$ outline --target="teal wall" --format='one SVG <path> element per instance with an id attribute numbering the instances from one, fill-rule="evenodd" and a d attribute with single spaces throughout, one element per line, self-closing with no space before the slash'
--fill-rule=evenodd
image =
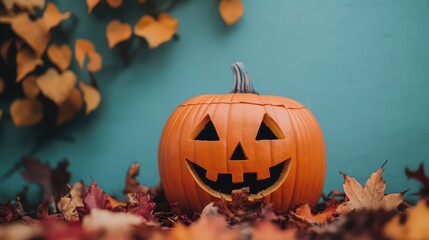
<path id="1" fill-rule="evenodd" d="M 429 0 L 284 0 L 256 1 L 244 0 L 245 15 L 236 26 L 227 29 L 217 13 L 217 1 L 184 1 L 170 13 L 180 21 L 180 40 L 171 42 L 151 51 L 143 51 L 127 66 L 123 65 L 115 52 L 108 49 L 104 34 L 108 18 L 119 17 L 133 24 L 140 18 L 133 1 L 126 1 L 125 10 L 103 13 L 100 19 L 86 13 L 85 0 L 57 1 L 61 10 L 69 9 L 80 18 L 72 38 L 87 38 L 95 42 L 104 59 L 104 69 L 97 75 L 102 93 L 102 105 L 96 112 L 61 128 L 62 134 L 74 137 L 75 143 L 55 139 L 46 143 L 35 155 L 53 164 L 63 158 L 69 159 L 73 182 L 82 179 L 88 183 L 92 177 L 111 194 L 120 193 L 123 187 L 126 168 L 135 161 L 142 165 L 139 179 L 142 183 L 155 184 L 159 181 L 157 165 L 157 147 L 162 128 L 172 110 L 186 99 L 199 94 L 228 92 L 233 81 L 229 64 L 240 59 L 246 64 L 255 88 L 262 94 L 282 95 L 298 100 L 310 108 L 318 119 L 326 140 L 328 164 L 325 191 L 341 188 L 342 178 L 338 171 L 347 172 L 362 182 L 388 158 L 385 175 L 389 191 L 402 191 L 412 186 L 411 192 L 417 190 L 417 185 L 405 178 L 404 166 L 416 167 L 420 162 L 429 162 Z M 31 128 L 15 128 L 9 119 L 0 121 L 0 172 L 6 171 L 25 153 L 33 147 L 37 139 Z M 0 183 L 0 200 L 12 197 L 24 183 L 18 173 Z M 88 77 L 80 72 L 82 78 Z"/>

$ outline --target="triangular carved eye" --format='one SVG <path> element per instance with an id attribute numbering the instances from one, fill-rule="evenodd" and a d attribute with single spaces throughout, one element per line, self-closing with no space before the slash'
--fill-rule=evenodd
<path id="1" fill-rule="evenodd" d="M 284 139 L 284 136 L 281 130 L 274 120 L 269 116 L 265 114 L 262 121 L 257 134 L 256 139 L 257 140 L 267 140 Z"/>
<path id="2" fill-rule="evenodd" d="M 219 137 L 212 121 L 211 120 L 209 115 L 207 115 L 196 128 L 193 137 L 194 140 L 205 141 L 219 141 Z"/>

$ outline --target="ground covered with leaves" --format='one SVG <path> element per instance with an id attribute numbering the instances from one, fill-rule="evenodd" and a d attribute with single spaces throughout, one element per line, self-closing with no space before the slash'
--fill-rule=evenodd
<path id="1" fill-rule="evenodd" d="M 68 161 L 60 161 L 55 169 L 37 159 L 25 157 L 21 161 L 22 175 L 25 180 L 39 185 L 43 193 L 40 205 L 34 210 L 27 205 L 25 188 L 14 200 L 0 205 L 0 239 L 161 239 L 225 239 L 229 240 L 256 239 L 429 239 L 429 177 L 425 174 L 423 164 L 415 171 L 406 168 L 405 175 L 422 183 L 418 194 L 420 199 L 415 205 L 403 200 L 404 193 L 385 194 L 386 185 L 382 177 L 384 165 L 371 175 L 364 186 L 345 173 L 340 173 L 344 176 L 343 192 L 335 190 L 322 197 L 320 203 L 313 208 L 304 203 L 287 212 L 282 213 L 274 211 L 271 205 L 258 201 L 248 201 L 249 192 L 248 187 L 232 191 L 232 201 L 220 199 L 207 205 L 201 213 L 185 214 L 175 205 L 167 202 L 160 186 L 149 187 L 141 184 L 137 181 L 140 166 L 136 164 L 130 166 L 125 179 L 124 197 L 113 197 L 104 192 L 93 180 L 89 187 L 81 181 L 69 186 L 70 174 L 67 170 Z"/>

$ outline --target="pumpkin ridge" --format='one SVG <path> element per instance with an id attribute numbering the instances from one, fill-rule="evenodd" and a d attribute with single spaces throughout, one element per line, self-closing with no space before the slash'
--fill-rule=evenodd
<path id="1" fill-rule="evenodd" d="M 181 124 L 183 124 L 189 115 L 192 109 L 188 109 L 188 111 L 184 112 L 183 111 L 183 116 L 179 117 L 177 117 L 181 120 Z M 191 206 L 194 201 L 193 201 L 189 198 L 193 198 L 192 195 L 188 194 L 184 194 L 184 198 L 188 205 L 189 206 Z M 182 139 L 182 138 L 184 130 L 183 127 L 179 132 L 178 139 Z M 180 169 L 178 170 L 181 172 L 182 172 L 184 167 L 183 164 L 179 163 L 178 165 Z M 181 174 L 180 178 L 181 176 L 182 183 L 185 182 L 183 174 Z M 182 148 L 179 147 L 179 155 L 182 155 Z M 186 192 L 186 187 L 182 185 L 183 191 Z"/>
<path id="2" fill-rule="evenodd" d="M 202 196 L 201 195 L 200 187 L 198 183 L 197 182 L 193 182 L 193 185 L 196 193 L 197 193 L 196 197 L 197 196 L 199 206 L 201 206 L 201 204 L 207 201 L 207 195 L 206 197 Z M 200 105 L 192 118 L 196 122 L 198 122 L 198 120 L 196 120 L 196 116 L 198 116 L 202 113 L 200 112 L 206 112 L 208 107 L 209 106 L 205 106 L 205 108 L 203 108 L 203 105 Z M 194 151 L 193 158 L 194 159 L 196 159 L 196 155 Z M 195 143 L 193 143 L 194 147 L 195 149 Z M 195 124 L 194 122 L 193 126 Z M 208 116 L 210 117 L 209 114 Z M 203 198 L 203 202 L 202 200 Z"/>
<path id="3" fill-rule="evenodd" d="M 292 164 L 296 164 L 295 169 L 296 167 L 296 171 L 294 175 L 294 179 L 292 193 L 291 197 L 289 201 L 289 209 L 294 204 L 295 200 L 296 193 L 295 188 L 296 190 L 298 171 L 298 164 L 296 163 L 290 163 Z M 293 135 L 295 139 L 295 141 L 296 143 L 298 139 L 296 131 L 296 123 L 294 122 L 290 112 L 288 111 L 286 111 L 286 112 L 289 117 L 290 120 L 291 118 L 292 131 L 294 131 L 294 133 Z M 300 158 L 298 150 L 298 145 L 297 143 L 295 147 L 296 157 L 296 162 Z M 281 204 L 283 204 L 285 200 L 286 199 L 281 199 Z M 284 191 L 284 189 L 281 190 Z"/>

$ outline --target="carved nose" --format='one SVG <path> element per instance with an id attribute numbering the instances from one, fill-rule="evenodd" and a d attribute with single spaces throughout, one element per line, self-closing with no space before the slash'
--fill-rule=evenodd
<path id="1" fill-rule="evenodd" d="M 232 155 L 230 158 L 230 160 L 247 160 L 247 158 L 242 147 L 240 142 L 239 142 Z"/>

